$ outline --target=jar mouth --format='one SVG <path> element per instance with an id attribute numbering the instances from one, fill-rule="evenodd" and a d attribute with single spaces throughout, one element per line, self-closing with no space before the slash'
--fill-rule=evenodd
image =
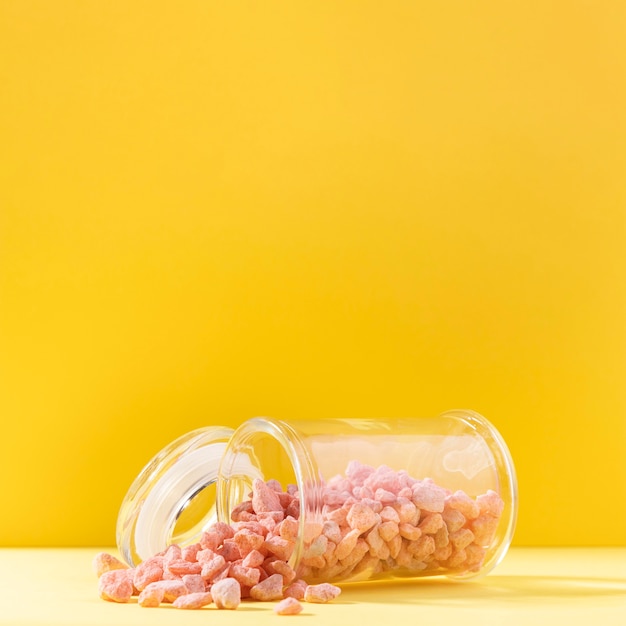
<path id="1" fill-rule="evenodd" d="M 225 452 L 219 469 L 217 483 L 217 516 L 221 522 L 232 523 L 230 516 L 231 512 L 238 504 L 250 498 L 253 479 L 258 478 L 264 481 L 277 480 L 285 491 L 291 483 L 296 486 L 301 507 L 306 507 L 306 512 L 301 510 L 298 522 L 299 528 L 295 547 L 289 562 L 294 569 L 299 561 L 304 547 L 302 539 L 305 535 L 305 520 L 310 521 L 321 517 L 321 499 L 318 495 L 320 482 L 311 457 L 300 436 L 292 426 L 280 420 L 262 417 L 257 417 L 248 420 L 237 429 Z"/>
<path id="2" fill-rule="evenodd" d="M 203 531 L 217 519 L 214 493 L 212 487 L 217 479 L 219 464 L 229 439 L 234 431 L 225 427 L 208 427 L 195 430 L 180 437 L 161 450 L 147 463 L 131 485 L 122 502 L 117 519 L 116 536 L 118 549 L 127 563 L 134 566 L 158 553 L 174 542 L 183 544 L 195 542 Z M 186 523 L 184 531 L 180 529 L 181 518 L 188 517 L 189 508 L 195 508 L 192 523 Z"/>

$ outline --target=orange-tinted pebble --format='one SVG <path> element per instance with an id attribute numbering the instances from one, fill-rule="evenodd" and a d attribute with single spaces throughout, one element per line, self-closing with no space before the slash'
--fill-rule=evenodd
<path id="1" fill-rule="evenodd" d="M 466 518 L 460 510 L 453 508 L 446 507 L 441 515 L 447 527 L 449 532 L 454 532 L 460 529 L 464 526 L 466 522 Z"/>
<path id="2" fill-rule="evenodd" d="M 250 597 L 259 601 L 271 601 L 280 599 L 284 596 L 282 592 L 283 586 L 283 577 L 279 574 L 273 574 L 263 581 L 254 586 L 250 590 Z"/>
<path id="3" fill-rule="evenodd" d="M 472 543 L 474 540 L 474 535 L 471 530 L 464 528 L 449 534 L 449 540 L 450 542 L 456 550 L 462 550 Z"/>
<path id="4" fill-rule="evenodd" d="M 145 588 L 144 591 L 154 589 L 159 589 L 163 591 L 163 602 L 171 603 L 179 596 L 187 594 L 188 590 L 182 580 L 160 580 L 152 583 Z"/>
<path id="5" fill-rule="evenodd" d="M 264 547 L 269 553 L 273 554 L 279 558 L 286 561 L 291 557 L 295 546 L 294 542 L 285 540 L 277 536 L 268 538 L 264 543 Z"/>
<path id="6" fill-rule="evenodd" d="M 300 613 L 303 609 L 302 605 L 296 598 L 292 597 L 286 597 L 275 605 L 274 612 L 279 615 L 295 615 Z"/>
<path id="7" fill-rule="evenodd" d="M 361 533 L 361 532 L 358 528 L 348 532 L 343 538 L 337 545 L 335 553 L 338 559 L 342 560 L 348 556 L 352 552 L 356 545 L 358 539 Z"/>
<path id="8" fill-rule="evenodd" d="M 471 522 L 470 527 L 474 535 L 474 540 L 477 545 L 485 547 L 491 544 L 496 532 L 499 520 L 491 515 L 485 514 L 480 516 Z"/>
<path id="9" fill-rule="evenodd" d="M 242 558 L 248 555 L 252 550 L 260 550 L 264 543 L 264 538 L 262 534 L 256 533 L 251 530 L 244 528 L 235 533 L 233 540 L 237 545 Z"/>
<path id="10" fill-rule="evenodd" d="M 499 518 L 503 511 L 504 507 L 504 502 L 496 492 L 492 490 L 488 490 L 485 494 L 480 495 L 475 499 L 479 507 L 481 515 L 487 514 Z"/>
<path id="11" fill-rule="evenodd" d="M 462 490 L 458 490 L 446 498 L 446 507 L 450 509 L 458 511 L 463 514 L 464 517 L 468 519 L 475 519 L 480 513 L 480 508 L 477 502 L 475 501 Z"/>
<path id="12" fill-rule="evenodd" d="M 413 525 L 409 523 L 402 523 L 398 525 L 398 531 L 401 537 L 410 540 L 416 540 L 421 536 L 422 532 L 420 528 Z"/>
<path id="13" fill-rule="evenodd" d="M 423 518 L 421 522 L 419 523 L 419 527 L 423 534 L 433 534 L 439 530 L 445 523 L 440 513 L 432 513 Z"/>
<path id="14" fill-rule="evenodd" d="M 329 583 L 323 583 L 315 585 L 308 585 L 305 591 L 304 600 L 311 603 L 326 603 L 336 598 L 341 592 L 340 588 Z"/>
<path id="15" fill-rule="evenodd" d="M 139 594 L 138 603 L 141 607 L 148 608 L 154 608 L 159 606 L 163 600 L 164 596 L 164 590 L 159 587 L 149 585 Z"/>
<path id="16" fill-rule="evenodd" d="M 284 597 L 292 597 L 298 600 L 302 600 L 304 597 L 306 589 L 308 585 L 304 580 L 298 579 L 292 583 L 284 589 Z"/>
<path id="17" fill-rule="evenodd" d="M 353 504 L 348 512 L 346 520 L 351 528 L 357 530 L 362 533 L 368 530 L 381 520 L 380 516 L 367 506 L 359 502 Z"/>
<path id="18" fill-rule="evenodd" d="M 102 576 L 105 572 L 122 569 L 128 569 L 128 565 L 124 563 L 114 556 L 108 553 L 103 552 L 96 554 L 93 560 L 93 569 L 98 577 Z"/>
<path id="19" fill-rule="evenodd" d="M 378 527 L 378 531 L 380 536 L 384 541 L 388 542 L 399 533 L 399 527 L 397 523 L 392 521 L 387 521 L 381 523 Z"/>
<path id="20" fill-rule="evenodd" d="M 297 520 L 290 516 L 287 517 L 279 524 L 278 531 L 281 538 L 288 541 L 293 541 L 297 538 L 299 524 Z"/>
<path id="21" fill-rule="evenodd" d="M 174 600 L 173 605 L 175 608 L 184 609 L 199 609 L 210 604 L 213 600 L 211 592 L 196 592 L 180 596 Z"/>
<path id="22" fill-rule="evenodd" d="M 296 572 L 290 567 L 288 563 L 277 558 L 269 557 L 263 564 L 263 568 L 268 575 L 279 574 L 283 577 L 283 585 L 289 585 L 296 577 Z"/>

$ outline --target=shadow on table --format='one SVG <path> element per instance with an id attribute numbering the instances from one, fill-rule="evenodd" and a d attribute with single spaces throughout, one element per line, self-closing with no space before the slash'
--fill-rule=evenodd
<path id="1" fill-rule="evenodd" d="M 411 583 L 399 582 L 375 584 L 370 587 L 371 601 L 381 601 L 401 604 L 407 603 L 459 605 L 475 603 L 476 601 L 520 604 L 526 601 L 536 603 L 556 603 L 560 601 L 569 602 L 578 598 L 626 598 L 626 579 L 614 578 L 593 578 L 550 576 L 497 576 L 491 575 L 480 581 L 461 582 L 443 579 L 422 580 Z M 359 602 L 368 601 L 365 587 L 360 585 L 359 596 L 364 592 L 365 598 L 359 598 Z M 346 588 L 345 600 L 350 599 L 350 590 Z"/>

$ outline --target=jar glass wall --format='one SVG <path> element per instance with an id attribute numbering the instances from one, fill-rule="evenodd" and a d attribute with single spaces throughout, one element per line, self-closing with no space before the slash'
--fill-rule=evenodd
<path id="1" fill-rule="evenodd" d="M 474 577 L 489 572 L 503 557 L 511 542 L 517 515 L 517 486 L 513 461 L 499 432 L 483 417 L 472 411 L 451 411 L 434 418 L 392 419 L 330 419 L 289 421 L 255 418 L 243 423 L 230 438 L 219 469 L 217 483 L 217 512 L 219 520 L 231 523 L 249 497 L 255 479 L 260 477 L 295 497 L 299 506 L 298 532 L 289 564 L 308 582 L 343 582 L 444 575 L 456 578 Z"/>

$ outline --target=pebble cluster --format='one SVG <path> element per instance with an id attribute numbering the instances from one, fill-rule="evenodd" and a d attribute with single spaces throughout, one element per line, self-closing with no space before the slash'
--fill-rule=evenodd
<path id="1" fill-rule="evenodd" d="M 131 568 L 110 554 L 100 553 L 94 559 L 101 599 L 126 603 L 135 595 L 141 607 L 156 607 L 165 602 L 181 609 L 197 609 L 212 604 L 219 609 L 236 609 L 243 599 L 277 602 L 274 609 L 277 614 L 292 615 L 302 611 L 302 602 L 325 603 L 337 597 L 341 590 L 331 583 L 379 576 L 470 572 L 480 570 L 488 546 L 493 540 L 504 504 L 496 492 L 488 491 L 474 499 L 461 491 L 452 492 L 441 487 L 428 478 L 419 480 L 385 466 L 375 468 L 352 461 L 344 474 L 330 479 L 323 488 L 321 514 L 304 524 L 302 553 L 294 570 L 290 564 L 300 531 L 300 497 L 296 486 L 290 484 L 285 491 L 276 480 L 253 482 L 250 498 L 232 510 L 231 524 L 217 522 L 202 534 L 199 542 L 188 546 L 171 545 L 164 551 Z"/>

